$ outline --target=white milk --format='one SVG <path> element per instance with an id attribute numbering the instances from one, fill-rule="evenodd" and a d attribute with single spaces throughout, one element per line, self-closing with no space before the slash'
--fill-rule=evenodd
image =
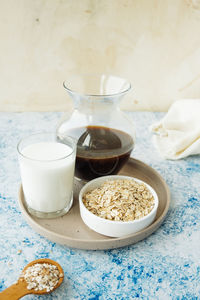
<path id="1" fill-rule="evenodd" d="M 53 142 L 42 142 L 28 145 L 21 151 L 22 155 L 19 159 L 23 189 L 26 201 L 29 207 L 37 211 L 49 213 L 61 210 L 71 203 L 72 198 L 73 182 L 74 175 L 75 155 L 70 147 L 64 144 Z"/>

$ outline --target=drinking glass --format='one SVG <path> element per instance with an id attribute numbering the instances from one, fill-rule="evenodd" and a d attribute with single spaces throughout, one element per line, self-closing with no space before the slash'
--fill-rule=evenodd
<path id="1" fill-rule="evenodd" d="M 73 201 L 73 185 L 76 150 L 76 142 L 70 137 L 65 137 L 65 144 L 59 142 L 56 137 L 55 133 L 38 133 L 26 137 L 20 141 L 17 147 L 22 184 L 26 207 L 32 215 L 42 218 L 52 218 L 61 216 L 68 212 L 72 205 Z"/>

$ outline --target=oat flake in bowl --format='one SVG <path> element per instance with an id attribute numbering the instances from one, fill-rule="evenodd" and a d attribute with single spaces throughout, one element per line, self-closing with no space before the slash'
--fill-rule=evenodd
<path id="1" fill-rule="evenodd" d="M 108 236 L 119 237 L 128 234 L 134 233 L 146 227 L 152 223 L 156 215 L 158 204 L 158 198 L 154 189 L 144 182 L 135 178 L 126 176 L 115 175 L 113 176 L 107 176 L 98 178 L 87 183 L 82 189 L 79 196 L 80 210 L 81 217 L 86 225 L 97 232 Z"/>
<path id="2" fill-rule="evenodd" d="M 142 218 L 150 213 L 154 206 L 154 197 L 150 191 L 144 183 L 140 183 L 132 179 L 117 179 L 104 182 L 101 186 L 91 191 L 89 191 L 83 195 L 83 202 L 87 209 L 97 216 L 110 220 L 119 221 L 131 221 Z"/>

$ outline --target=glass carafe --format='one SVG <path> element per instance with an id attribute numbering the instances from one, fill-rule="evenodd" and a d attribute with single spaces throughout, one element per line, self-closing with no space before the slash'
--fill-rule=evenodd
<path id="1" fill-rule="evenodd" d="M 64 86 L 74 102 L 74 109 L 71 115 L 61 121 L 57 129 L 57 138 L 65 144 L 65 137 L 70 136 L 76 139 L 77 143 L 77 150 L 75 170 L 75 178 L 86 181 L 102 176 L 117 174 L 129 158 L 135 143 L 135 130 L 132 121 L 119 109 L 119 103 L 122 98 L 131 88 L 131 84 L 126 80 L 122 78 L 114 76 L 103 75 L 73 75 L 64 82 Z"/>

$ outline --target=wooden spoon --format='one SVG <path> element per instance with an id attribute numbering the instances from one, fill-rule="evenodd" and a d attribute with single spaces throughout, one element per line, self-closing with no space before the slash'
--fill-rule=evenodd
<path id="1" fill-rule="evenodd" d="M 50 293 L 58 287 L 60 286 L 63 281 L 64 278 L 64 273 L 62 267 L 56 262 L 50 259 L 38 259 L 36 260 L 35 260 L 26 265 L 23 271 L 24 271 L 29 267 L 37 263 L 47 263 L 53 265 L 55 265 L 58 269 L 61 275 L 62 273 L 63 275 L 63 277 L 60 277 L 57 284 L 54 287 L 50 292 L 47 292 L 46 289 L 38 291 L 36 291 L 33 289 L 27 289 L 27 283 L 25 279 L 21 277 L 19 278 L 17 282 L 6 289 L 2 292 L 0 294 L 0 300 L 17 300 L 24 296 L 28 294 L 46 294 Z"/>

